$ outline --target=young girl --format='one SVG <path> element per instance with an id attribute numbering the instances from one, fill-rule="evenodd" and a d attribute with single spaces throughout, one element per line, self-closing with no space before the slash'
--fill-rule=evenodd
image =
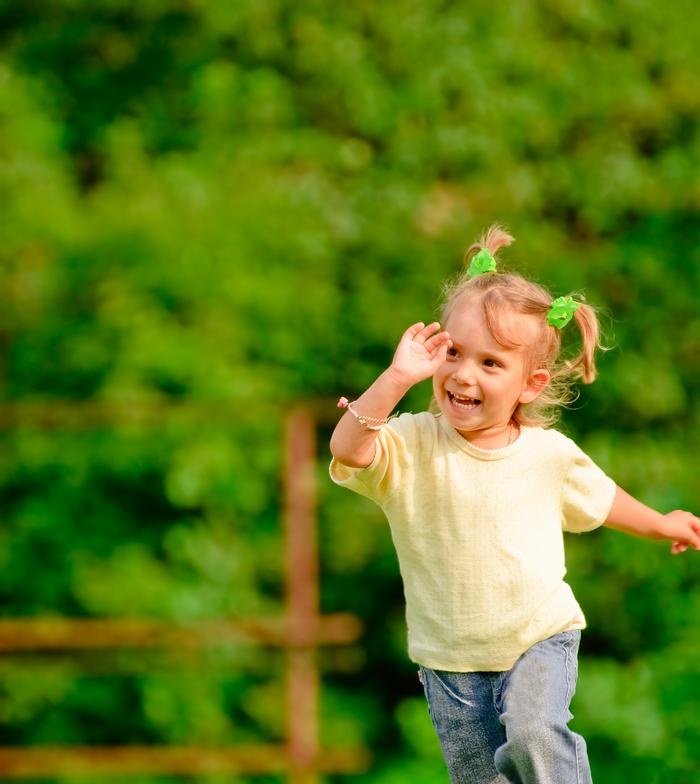
<path id="1" fill-rule="evenodd" d="M 550 428 L 552 406 L 565 402 L 572 380 L 594 381 L 599 329 L 594 309 L 567 296 L 553 301 L 548 291 L 518 275 L 497 273 L 494 255 L 513 238 L 495 226 L 466 253 L 470 271 L 447 291 L 441 325 L 416 323 L 404 332 L 391 364 L 356 402 L 340 401 L 347 409 L 331 437 L 331 479 L 378 502 L 389 520 L 405 589 L 409 657 L 416 662 L 452 782 L 475 784 L 495 782 L 558 784 L 592 781 L 583 738 L 569 729 L 569 707 L 577 678 L 577 653 L 584 616 L 566 581 L 562 531 L 585 533 L 603 524 L 639 536 L 672 541 L 672 553 L 700 547 L 700 520 L 688 512 L 657 513 L 620 489 L 574 442 Z M 387 419 L 411 386 L 431 376 L 437 413 L 404 414 Z M 583 343 L 579 355 L 569 361 L 560 360 L 561 331 L 573 317 Z"/>

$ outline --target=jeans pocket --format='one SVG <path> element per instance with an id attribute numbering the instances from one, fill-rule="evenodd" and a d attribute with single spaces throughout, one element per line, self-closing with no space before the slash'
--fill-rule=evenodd
<path id="1" fill-rule="evenodd" d="M 565 690 L 563 696 L 568 707 L 575 693 L 578 676 L 578 653 L 581 636 L 580 630 L 576 629 L 555 634 L 542 643 L 546 648 L 552 665 L 559 668 L 562 686 Z"/>
<path id="2" fill-rule="evenodd" d="M 479 686 L 479 675 L 475 673 L 455 673 L 422 668 L 422 674 L 424 689 L 432 718 L 456 715 L 465 710 L 469 711 L 478 710 L 480 705 Z M 489 686 L 488 693 L 492 694 Z"/>
<path id="3" fill-rule="evenodd" d="M 428 684 L 429 678 L 429 674 L 423 667 L 419 667 L 418 674 L 418 678 L 422 686 L 424 694 L 426 699 L 428 715 L 433 725 L 435 726 L 435 719 L 431 703 L 430 689 Z"/>

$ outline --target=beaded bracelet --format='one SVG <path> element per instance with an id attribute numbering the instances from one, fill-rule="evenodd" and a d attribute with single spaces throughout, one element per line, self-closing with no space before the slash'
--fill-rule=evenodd
<path id="1" fill-rule="evenodd" d="M 378 430 L 389 421 L 390 417 L 380 418 L 367 416 L 360 414 L 354 410 L 353 405 L 355 401 L 349 402 L 347 398 L 342 397 L 338 400 L 337 407 L 340 408 L 347 409 L 356 419 L 360 425 L 370 430 Z"/>

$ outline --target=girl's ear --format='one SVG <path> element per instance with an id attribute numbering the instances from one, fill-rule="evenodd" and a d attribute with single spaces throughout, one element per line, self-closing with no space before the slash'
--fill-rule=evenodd
<path id="1" fill-rule="evenodd" d="M 549 382 L 551 377 L 549 371 L 543 368 L 540 368 L 533 371 L 528 377 L 518 402 L 525 404 L 532 402 L 545 389 Z"/>

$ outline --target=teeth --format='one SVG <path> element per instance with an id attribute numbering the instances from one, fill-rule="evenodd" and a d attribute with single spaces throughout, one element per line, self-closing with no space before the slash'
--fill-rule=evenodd
<path id="1" fill-rule="evenodd" d="M 453 404 L 458 407 L 467 410 L 471 410 L 478 406 L 480 402 L 479 400 L 468 397 L 460 397 L 452 393 L 448 392 L 448 395 Z"/>

